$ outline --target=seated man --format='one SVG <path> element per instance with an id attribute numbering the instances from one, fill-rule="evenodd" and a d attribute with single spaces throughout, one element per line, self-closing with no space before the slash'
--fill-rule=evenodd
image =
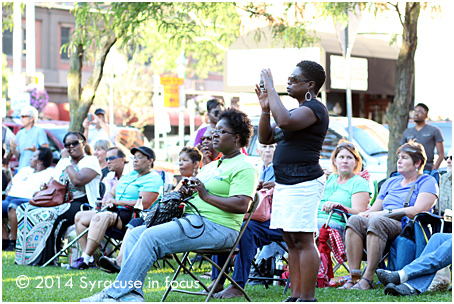
<path id="1" fill-rule="evenodd" d="M 401 270 L 392 272 L 387 270 L 377 269 L 377 275 L 380 280 L 385 286 L 384 291 L 386 295 L 392 295 L 396 296 L 403 295 L 414 295 L 424 293 L 429 287 L 437 271 L 452 264 L 452 233 L 435 233 L 430 239 L 420 256 Z"/>
<path id="2" fill-rule="evenodd" d="M 251 220 L 242 237 L 238 246 L 240 250 L 235 259 L 234 271 L 232 277 L 243 289 L 248 280 L 253 260 L 258 248 L 269 244 L 274 241 L 282 240 L 281 230 L 269 228 L 270 220 L 262 222 Z M 269 145 L 265 145 L 258 143 L 258 147 L 257 151 L 264 163 L 264 168 L 261 174 L 257 190 L 274 188 L 275 183 L 274 172 L 272 161 L 276 144 Z M 217 286 L 214 297 L 226 299 L 243 296 L 242 292 L 232 285 L 223 290 L 225 279 L 224 276 Z M 226 258 L 225 256 L 213 256 L 213 260 L 219 265 L 223 264 Z M 214 267 L 212 267 L 212 281 L 216 280 L 220 272 Z"/>
<path id="3" fill-rule="evenodd" d="M 93 256 L 94 252 L 101 242 L 108 227 L 114 227 L 125 232 L 127 223 L 132 219 L 133 213 L 133 207 L 136 203 L 139 196 L 143 197 L 143 208 L 148 209 L 156 201 L 159 196 L 159 191 L 163 186 L 163 182 L 160 175 L 152 169 L 155 156 L 153 150 L 144 146 L 130 150 L 134 157 L 133 167 L 134 171 L 126 175 L 122 176 L 116 186 L 107 194 L 103 200 L 103 206 L 108 206 L 110 211 L 98 212 L 95 210 L 77 212 L 75 219 L 76 231 L 78 235 L 90 227 L 88 233 L 79 239 L 83 253 L 74 265 L 70 266 L 71 269 L 84 269 L 96 266 Z"/>

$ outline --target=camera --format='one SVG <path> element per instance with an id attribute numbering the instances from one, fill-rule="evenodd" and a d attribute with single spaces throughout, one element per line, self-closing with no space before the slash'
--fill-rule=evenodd
<path id="1" fill-rule="evenodd" d="M 261 91 L 265 91 L 264 82 L 262 75 L 260 81 L 259 87 L 260 86 Z"/>
<path id="2" fill-rule="evenodd" d="M 88 121 L 91 122 L 93 119 L 93 114 L 89 113 L 87 116 Z"/>
<path id="3" fill-rule="evenodd" d="M 191 188 L 189 187 L 195 187 L 197 185 L 196 182 L 192 180 L 187 179 L 183 182 L 187 187 Z"/>
<path id="4" fill-rule="evenodd" d="M 218 117 L 220 113 L 220 110 L 214 110 L 214 117 Z"/>

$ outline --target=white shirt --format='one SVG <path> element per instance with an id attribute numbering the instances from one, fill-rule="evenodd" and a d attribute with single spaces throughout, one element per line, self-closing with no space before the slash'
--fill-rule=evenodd
<path id="1" fill-rule="evenodd" d="M 110 137 L 108 134 L 106 130 L 101 127 L 99 130 L 95 127 L 93 128 L 89 128 L 88 135 L 88 141 L 89 145 L 93 148 L 94 144 L 100 139 L 104 139 L 109 141 L 113 144 L 115 144 L 118 131 L 115 125 L 108 125 L 110 129 Z"/>
<path id="2" fill-rule="evenodd" d="M 29 166 L 28 166 L 21 169 L 12 179 L 12 184 L 11 189 L 8 195 L 11 196 L 30 199 L 32 198 L 34 193 L 40 190 L 40 186 L 45 183 L 49 182 L 50 178 L 52 177 L 54 172 L 54 168 L 50 167 L 46 169 L 39 172 L 34 172 L 35 170 Z"/>

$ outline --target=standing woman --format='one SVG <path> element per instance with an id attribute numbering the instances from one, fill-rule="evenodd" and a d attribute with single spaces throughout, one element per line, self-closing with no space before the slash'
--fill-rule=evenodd
<path id="1" fill-rule="evenodd" d="M 99 186 L 101 171 L 98 159 L 94 156 L 85 154 L 86 138 L 80 132 L 68 132 L 63 139 L 65 149 L 62 152 L 62 157 L 57 164 L 55 168 L 54 174 L 50 181 L 55 180 L 64 185 L 69 180 L 69 191 L 72 192 L 73 198 L 72 202 L 60 205 L 59 215 L 54 224 L 53 230 L 47 242 L 44 256 L 50 258 L 59 250 L 61 239 L 67 228 L 75 223 L 74 219 L 77 212 L 83 210 L 83 205 L 88 203 L 91 207 L 96 208 L 96 200 L 99 195 Z"/>
<path id="2" fill-rule="evenodd" d="M 262 108 L 262 112 L 259 124 L 258 138 L 261 144 L 268 144 L 278 143 L 273 160 L 276 182 L 273 200 L 273 209 L 270 225 L 271 229 L 281 229 L 283 237 L 289 248 L 289 264 L 292 294 L 284 301 L 288 302 L 301 301 L 316 301 L 315 296 L 316 281 L 319 267 L 319 254 L 314 243 L 314 234 L 317 230 L 317 209 L 323 193 L 325 181 L 324 172 L 319 163 L 320 154 L 329 124 L 329 115 L 327 109 L 316 97 L 326 78 L 325 71 L 320 64 L 310 61 L 300 61 L 288 79 L 287 93 L 298 101 L 299 107 L 290 111 L 285 108 L 274 88 L 273 80 L 270 69 L 261 70 L 261 75 L 265 87 L 261 89 L 257 84 L 255 90 Z M 271 112 L 276 123 L 270 124 L 270 116 Z"/>

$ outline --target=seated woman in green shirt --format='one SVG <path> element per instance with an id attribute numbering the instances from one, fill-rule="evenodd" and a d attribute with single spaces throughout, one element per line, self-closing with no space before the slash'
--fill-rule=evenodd
<path id="1" fill-rule="evenodd" d="M 318 230 L 326 223 L 332 209 L 341 204 L 349 213 L 354 214 L 366 211 L 369 202 L 371 191 L 367 180 L 357 174 L 362 169 L 362 160 L 359 153 L 353 144 L 347 141 L 341 141 L 333 152 L 331 158 L 333 168 L 333 172 L 329 177 L 326 184 L 322 199 L 319 205 L 317 219 Z M 330 227 L 339 231 L 343 239 L 346 224 L 341 215 L 334 213 L 329 223 Z"/>

